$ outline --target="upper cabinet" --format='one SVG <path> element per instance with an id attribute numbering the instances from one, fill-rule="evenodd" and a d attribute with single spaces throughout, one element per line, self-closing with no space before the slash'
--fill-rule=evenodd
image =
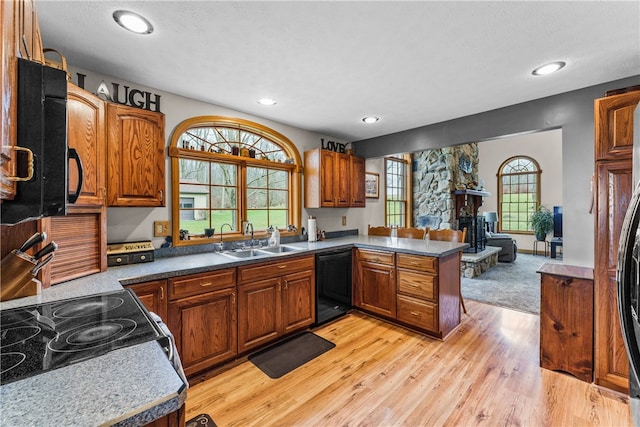
<path id="1" fill-rule="evenodd" d="M 13 199 L 16 191 L 16 182 L 14 178 L 18 176 L 17 153 L 16 148 L 17 128 L 17 58 L 19 57 L 43 63 L 44 58 L 40 33 L 34 0 L 25 0 L 23 1 L 0 1 L 0 31 L 2 35 L 0 67 L 0 76 L 2 107 L 1 106 L 2 116 L 0 128 L 0 139 L 2 143 L 0 150 L 0 199 Z"/>
<path id="2" fill-rule="evenodd" d="M 304 152 L 305 172 L 305 208 L 336 207 L 365 207 L 364 188 L 364 159 L 323 149 L 315 149 Z"/>
<path id="3" fill-rule="evenodd" d="M 595 101 L 595 119 L 596 161 L 601 160 L 614 160 L 631 158 L 633 145 L 634 114 L 636 107 L 640 101 L 640 91 L 634 91 L 632 92 L 609 96 Z"/>
<path id="4" fill-rule="evenodd" d="M 145 206 L 152 207 L 165 206 L 165 161 L 164 150 L 165 146 L 164 133 L 165 118 L 163 114 L 117 104 L 108 104 L 107 113 L 108 134 L 107 140 L 108 199 L 108 206 Z"/>
<path id="5" fill-rule="evenodd" d="M 74 206 L 87 205 L 101 206 L 105 204 L 106 192 L 106 149 L 105 102 L 96 96 L 68 82 L 68 99 L 67 103 L 68 119 L 68 146 L 76 150 L 82 162 L 83 169 L 82 190 L 77 202 L 69 207 L 72 211 Z M 75 163 L 70 163 L 69 178 L 69 188 L 76 188 L 79 177 Z"/>

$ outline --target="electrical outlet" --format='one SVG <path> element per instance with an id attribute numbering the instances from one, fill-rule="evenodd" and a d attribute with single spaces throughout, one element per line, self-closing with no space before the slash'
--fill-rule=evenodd
<path id="1" fill-rule="evenodd" d="M 154 221 L 154 236 L 157 237 L 161 237 L 170 236 L 170 228 L 169 221 Z"/>
<path id="2" fill-rule="evenodd" d="M 345 226 L 347 225 L 347 218 L 346 216 L 342 216 L 342 225 Z"/>

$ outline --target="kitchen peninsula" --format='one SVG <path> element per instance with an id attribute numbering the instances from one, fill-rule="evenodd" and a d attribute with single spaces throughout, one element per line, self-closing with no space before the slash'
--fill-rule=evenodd
<path id="1" fill-rule="evenodd" d="M 166 281 L 171 284 L 169 279 L 224 270 L 231 271 L 255 264 L 296 259 L 329 250 L 353 248 L 357 251 L 365 254 L 365 263 L 384 266 L 392 273 L 389 283 L 393 285 L 392 306 L 393 313 L 386 315 L 367 305 L 372 303 L 364 290 L 358 291 L 356 277 L 355 305 L 364 311 L 443 339 L 460 323 L 459 303 L 460 253 L 468 244 L 382 237 L 351 236 L 317 242 L 301 242 L 286 244 L 293 250 L 277 254 L 257 256 L 252 259 L 234 259 L 219 253 L 207 253 L 161 258 L 151 263 L 114 267 L 107 271 L 64 283 L 45 290 L 39 295 L 0 303 L 0 310 L 50 302 L 68 298 L 106 293 L 119 290 L 125 287 L 153 281 Z M 0 424 L 45 424 L 54 418 L 61 425 L 73 420 L 82 425 L 111 424 L 141 416 L 152 416 L 158 418 L 178 409 L 184 401 L 186 393 L 180 388 L 181 381 L 156 343 L 151 342 L 118 350 L 96 358 L 74 364 L 33 377 L 0 386 Z M 411 274 L 430 277 L 425 288 L 424 282 L 410 282 Z M 109 405 L 105 405 L 105 399 L 111 400 L 110 396 L 119 396 Z M 396 269 L 398 273 L 397 300 L 396 295 Z M 447 289 L 445 294 L 438 296 L 443 289 Z M 50 381 L 52 386 L 42 387 Z M 427 318 L 419 313 L 428 313 Z M 446 305 L 446 310 L 438 305 Z M 418 319 L 410 319 L 417 314 Z"/>

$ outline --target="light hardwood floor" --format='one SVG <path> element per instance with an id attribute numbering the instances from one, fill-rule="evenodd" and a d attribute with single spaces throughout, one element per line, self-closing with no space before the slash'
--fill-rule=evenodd
<path id="1" fill-rule="evenodd" d="M 201 413 L 208 413 L 218 426 L 439 426 L 632 426 L 627 397 L 578 380 L 568 375 L 539 368 L 539 318 L 535 315 L 468 301 L 468 315 L 463 315 L 461 327 L 442 343 L 360 313 L 353 313 L 334 323 L 317 329 L 315 333 L 335 343 L 335 348 L 277 380 L 270 379 L 250 362 L 246 362 L 190 388 L 186 404 L 187 420 Z"/>

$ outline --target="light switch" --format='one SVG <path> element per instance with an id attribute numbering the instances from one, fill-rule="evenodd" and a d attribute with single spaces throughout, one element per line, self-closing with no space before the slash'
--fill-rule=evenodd
<path id="1" fill-rule="evenodd" d="M 346 216 L 342 216 L 342 225 L 345 226 L 347 225 L 347 218 Z"/>
<path id="2" fill-rule="evenodd" d="M 162 237 L 169 236 L 170 234 L 170 230 L 169 221 L 154 221 L 154 236 L 157 237 Z"/>

